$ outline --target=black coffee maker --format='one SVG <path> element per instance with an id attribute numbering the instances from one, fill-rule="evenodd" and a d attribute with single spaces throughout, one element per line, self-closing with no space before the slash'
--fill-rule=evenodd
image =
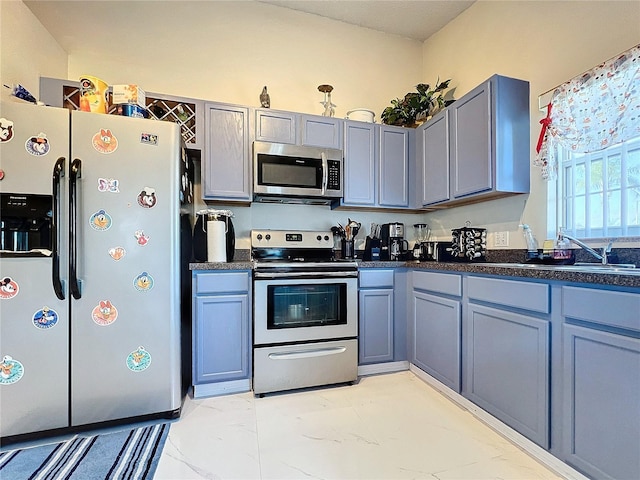
<path id="1" fill-rule="evenodd" d="M 406 259 L 408 248 L 408 243 L 404 238 L 404 224 L 396 222 L 394 223 L 383 224 L 381 230 L 381 243 L 380 260 L 391 260 L 393 261 Z"/>

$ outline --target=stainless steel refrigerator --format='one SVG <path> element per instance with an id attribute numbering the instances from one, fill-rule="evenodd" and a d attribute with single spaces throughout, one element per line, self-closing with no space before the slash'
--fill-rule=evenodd
<path id="1" fill-rule="evenodd" d="M 0 437 L 4 438 L 141 416 L 177 416 L 181 408 L 180 303 L 180 204 L 191 187 L 185 176 L 179 127 L 172 123 L 7 102 L 0 103 L 0 234 Z"/>

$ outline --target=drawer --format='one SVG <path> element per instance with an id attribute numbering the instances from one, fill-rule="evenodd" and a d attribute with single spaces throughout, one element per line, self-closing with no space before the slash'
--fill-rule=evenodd
<path id="1" fill-rule="evenodd" d="M 598 323 L 606 325 L 640 331 L 640 294 L 576 287 L 563 286 L 562 291 L 562 311 L 563 317 Z"/>
<path id="2" fill-rule="evenodd" d="M 234 272 L 194 273 L 194 294 L 210 294 L 234 292 L 248 292 L 250 289 L 250 277 L 249 272 Z"/>
<path id="3" fill-rule="evenodd" d="M 412 274 L 413 276 L 413 289 L 430 291 L 449 295 L 460 296 L 462 295 L 462 279 L 461 275 L 444 273 L 417 271 L 415 269 Z"/>
<path id="4" fill-rule="evenodd" d="M 359 271 L 359 284 L 360 288 L 385 287 L 394 287 L 394 269 L 364 269 Z"/>
<path id="5" fill-rule="evenodd" d="M 550 300 L 549 285 L 540 283 L 518 281 L 493 278 L 469 276 L 467 286 L 469 299 L 492 303 L 546 314 L 550 312 Z"/>

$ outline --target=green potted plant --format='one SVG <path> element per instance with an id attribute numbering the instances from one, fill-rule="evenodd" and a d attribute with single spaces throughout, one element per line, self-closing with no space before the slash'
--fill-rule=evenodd
<path id="1" fill-rule="evenodd" d="M 391 106 L 385 108 L 381 115 L 382 122 L 389 125 L 395 125 L 411 127 L 416 127 L 418 122 L 422 122 L 445 107 L 447 103 L 444 99 L 445 91 L 449 86 L 451 78 L 440 83 L 436 82 L 435 88 L 432 90 L 429 84 L 420 83 L 416 87 L 417 92 L 409 92 L 402 99 L 398 98 L 391 100 Z"/>

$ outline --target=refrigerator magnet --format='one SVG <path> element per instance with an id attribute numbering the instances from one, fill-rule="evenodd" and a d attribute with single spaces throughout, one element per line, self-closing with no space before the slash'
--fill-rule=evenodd
<path id="1" fill-rule="evenodd" d="M 110 154 L 114 152 L 118 147 L 118 141 L 115 135 L 108 129 L 102 129 L 95 134 L 92 139 L 92 144 L 95 150 L 99 153 L 106 154 Z"/>
<path id="2" fill-rule="evenodd" d="M 145 208 L 152 208 L 156 205 L 157 201 L 155 189 L 150 187 L 144 187 L 138 196 L 137 199 L 139 205 Z"/>
<path id="3" fill-rule="evenodd" d="M 141 246 L 146 246 L 149 241 L 150 237 L 147 235 L 145 235 L 143 230 L 137 230 L 134 234 L 135 237 L 137 241 L 137 244 Z"/>
<path id="4" fill-rule="evenodd" d="M 25 143 L 25 148 L 28 153 L 35 156 L 43 156 L 47 154 L 50 149 L 50 145 L 45 133 L 42 132 L 37 135 L 30 137 Z"/>
<path id="5" fill-rule="evenodd" d="M 117 320 L 118 314 L 117 308 L 108 300 L 102 300 L 92 311 L 92 318 L 95 323 L 100 326 L 106 326 L 111 324 Z"/>
<path id="6" fill-rule="evenodd" d="M 154 281 L 151 275 L 150 276 L 147 272 L 143 272 L 137 276 L 134 280 L 134 286 L 137 290 L 142 292 L 146 292 L 152 289 L 154 285 Z"/>
<path id="7" fill-rule="evenodd" d="M 122 247 L 113 247 L 108 250 L 109 255 L 116 261 L 117 261 L 123 258 L 126 254 L 126 250 Z"/>
<path id="8" fill-rule="evenodd" d="M 99 231 L 103 231 L 107 230 L 111 227 L 112 223 L 112 219 L 110 215 L 104 210 L 99 210 L 90 216 L 89 222 L 92 228 Z"/>
<path id="9" fill-rule="evenodd" d="M 10 277 L 4 277 L 0 282 L 0 299 L 10 299 L 16 296 L 19 292 L 19 284 Z"/>
<path id="10" fill-rule="evenodd" d="M 53 327 L 57 324 L 58 320 L 58 315 L 56 311 L 46 306 L 41 309 L 35 312 L 32 318 L 33 323 L 37 328 L 42 329 L 48 329 Z"/>
<path id="11" fill-rule="evenodd" d="M 14 359 L 8 355 L 4 355 L 0 364 L 0 385 L 7 385 L 15 383 L 19 381 L 23 376 L 24 372 L 24 368 L 21 362 Z"/>
<path id="12" fill-rule="evenodd" d="M 157 146 L 158 144 L 158 135 L 147 133 L 141 133 L 141 137 L 140 142 L 143 144 L 147 144 Z"/>
<path id="13" fill-rule="evenodd" d="M 13 139 L 14 135 L 13 121 L 12 121 L 3 117 L 0 120 L 0 143 L 7 143 Z"/>
<path id="14" fill-rule="evenodd" d="M 98 191 L 100 192 L 119 193 L 119 180 L 115 179 L 108 178 L 98 178 Z"/>
<path id="15" fill-rule="evenodd" d="M 126 361 L 127 367 L 131 370 L 135 372 L 140 372 L 146 370 L 150 366 L 151 360 L 151 355 L 145 350 L 143 346 L 139 346 L 138 349 L 130 353 L 127 357 Z"/>

